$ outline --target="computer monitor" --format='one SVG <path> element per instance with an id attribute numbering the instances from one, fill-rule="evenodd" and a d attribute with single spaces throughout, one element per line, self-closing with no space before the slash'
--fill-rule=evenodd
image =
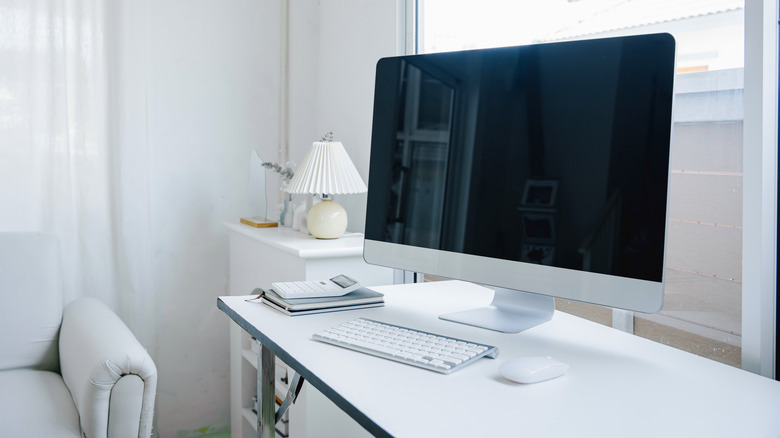
<path id="1" fill-rule="evenodd" d="M 506 332 L 518 332 L 550 319 L 556 297 L 648 313 L 659 311 L 663 302 L 668 183 L 676 41 L 668 34 L 634 36 L 385 58 L 377 63 L 365 236 L 364 259 L 369 263 L 494 286 L 496 292 L 491 306 L 441 318 Z"/>

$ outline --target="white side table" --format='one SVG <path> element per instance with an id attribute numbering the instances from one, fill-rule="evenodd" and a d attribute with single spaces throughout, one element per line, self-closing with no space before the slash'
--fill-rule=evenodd
<path id="1" fill-rule="evenodd" d="M 286 227 L 272 228 L 255 228 L 242 224 L 237 220 L 222 222 L 230 232 L 230 295 L 249 295 L 256 288 L 267 288 L 274 281 L 316 280 L 329 278 L 341 273 L 347 274 L 368 286 L 388 285 L 393 283 L 393 269 L 369 265 L 363 259 L 363 235 L 348 233 L 340 239 L 330 240 L 319 240 Z M 231 433 L 233 437 L 247 438 L 256 436 L 257 418 L 253 411 L 257 377 L 257 354 L 253 349 L 255 342 L 237 325 L 231 323 L 230 332 L 231 406 Z M 290 437 L 305 438 L 310 430 L 313 436 L 365 437 L 370 436 L 366 431 L 325 397 L 306 383 L 295 404 L 289 410 L 289 423 L 279 428 L 281 433 L 286 427 Z M 278 362 L 276 373 L 277 396 L 283 400 L 292 374 L 283 363 Z"/>

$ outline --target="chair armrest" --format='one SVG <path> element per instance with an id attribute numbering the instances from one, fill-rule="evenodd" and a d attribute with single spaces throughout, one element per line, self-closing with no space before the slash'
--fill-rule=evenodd
<path id="1" fill-rule="evenodd" d="M 110 420 L 116 428 L 116 423 L 127 424 L 138 424 L 137 434 L 139 438 L 149 437 L 151 433 L 157 378 L 157 372 L 154 362 L 129 329 L 107 306 L 92 298 L 80 298 L 70 303 L 64 310 L 59 342 L 60 365 L 63 379 L 70 391 L 79 412 L 81 426 L 87 438 L 99 438 L 108 436 Z M 138 376 L 143 383 L 141 393 L 134 397 L 130 391 L 140 392 L 142 385 L 116 385 L 121 378 L 130 375 Z M 112 399 L 123 399 L 122 405 L 127 406 L 127 400 L 135 400 L 141 406 L 130 409 L 108 408 Z M 140 418 L 120 418 L 130 412 L 137 417 L 140 410 Z"/>

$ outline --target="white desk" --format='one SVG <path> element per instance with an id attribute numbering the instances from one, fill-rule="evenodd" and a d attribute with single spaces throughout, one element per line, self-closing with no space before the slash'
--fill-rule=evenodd
<path id="1" fill-rule="evenodd" d="M 243 297 L 220 297 L 217 306 L 375 436 L 409 437 L 604 436 L 690 437 L 695 436 L 751 437 L 780 436 L 780 382 L 778 382 L 559 312 L 549 322 L 513 336 L 439 320 L 436 315 L 489 304 L 492 291 L 463 282 L 436 282 L 373 288 L 386 294 L 386 307 L 297 317 L 286 317 L 259 304 L 245 302 Z M 499 346 L 499 359 L 485 359 L 447 376 L 310 340 L 313 333 L 359 316 Z M 498 367 L 506 359 L 525 355 L 550 355 L 572 366 L 567 374 L 557 379 L 530 385 L 515 384 L 498 376 Z"/>

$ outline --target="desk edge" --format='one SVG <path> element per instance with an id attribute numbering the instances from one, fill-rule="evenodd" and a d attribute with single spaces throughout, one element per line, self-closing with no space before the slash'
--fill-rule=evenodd
<path id="1" fill-rule="evenodd" d="M 290 355 L 277 344 L 273 342 L 255 327 L 247 321 L 236 312 L 226 303 L 222 299 L 222 297 L 217 297 L 217 307 L 244 330 L 267 347 L 278 357 L 284 362 L 290 366 L 307 381 L 358 423 L 370 433 L 376 437 L 392 437 L 392 435 L 374 422 L 353 405 L 346 400 Z"/>

